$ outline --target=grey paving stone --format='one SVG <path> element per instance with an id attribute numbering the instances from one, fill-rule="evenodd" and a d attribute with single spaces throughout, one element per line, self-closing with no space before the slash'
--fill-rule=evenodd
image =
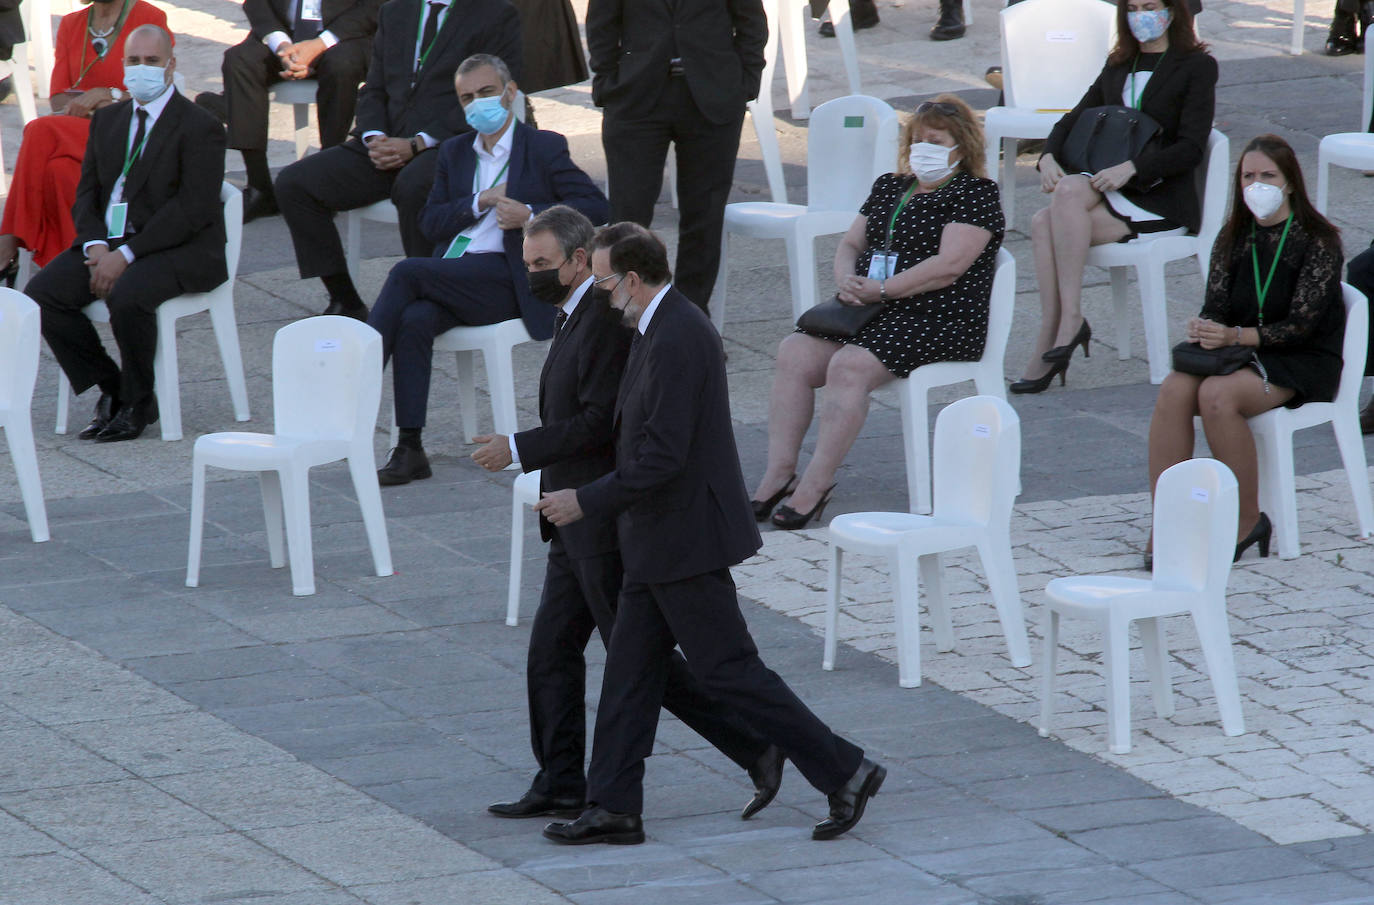
<path id="1" fill-rule="evenodd" d="M 1146 797 L 1159 790 L 1123 772 L 1111 769 L 1105 765 L 1095 764 L 1086 770 L 1073 773 L 1057 773 L 1040 776 L 970 783 L 968 789 L 970 793 L 985 798 L 1013 811 L 1036 809 L 1054 805 L 1076 804 Z"/>
<path id="2" fill-rule="evenodd" d="M 1154 825 L 1161 821 L 1184 820 L 1198 817 L 1201 811 L 1196 807 L 1168 797 L 1152 796 L 1135 800 L 1123 799 L 1108 802 L 1061 806 L 1023 811 L 1022 816 L 1056 832 L 1070 832 L 1092 830 L 1121 826 Z"/>
<path id="3" fill-rule="evenodd" d="M 313 729 L 296 729 L 288 727 L 262 733 L 262 738 L 304 760 L 316 762 L 408 748 L 412 746 L 431 746 L 443 735 L 435 730 L 409 721 L 394 721 L 382 724 L 363 724 Z"/>
<path id="4" fill-rule="evenodd" d="M 1208 815 L 1188 819 L 1120 826 L 1070 834 L 1069 838 L 1079 845 L 1120 862 L 1157 859 L 1185 855 L 1268 846 L 1270 842 L 1258 834 L 1240 827 L 1231 821 L 1218 816 Z"/>
<path id="5" fill-rule="evenodd" d="M 132 780 L 97 783 L 59 789 L 38 789 L 24 792 L 0 794 L 0 807 L 73 848 L 81 849 L 111 841 L 112 836 L 123 842 L 145 842 L 197 835 L 213 835 L 225 832 L 227 827 L 142 781 Z"/>
<path id="6" fill-rule="evenodd" d="M 109 605 L 111 600 L 143 599 L 155 599 L 163 596 L 163 592 L 146 581 L 143 576 L 129 576 L 110 574 L 93 577 L 68 578 L 62 572 L 45 572 L 39 579 L 25 584 L 0 588 L 0 602 L 16 612 L 25 613 L 32 611 Z"/>
<path id="7" fill-rule="evenodd" d="M 880 860 L 769 869 L 762 868 L 741 873 L 740 879 L 757 889 L 782 901 L 789 901 L 800 892 L 816 900 L 844 901 L 863 901 L 869 894 L 897 888 L 906 890 L 912 901 L 924 901 L 926 892 L 935 890 L 944 885 L 940 879 L 911 865 L 888 859 Z"/>
<path id="8" fill-rule="evenodd" d="M 236 829 L 245 830 L 293 826 L 308 823 L 377 817 L 389 813 L 385 807 L 310 766 L 293 762 L 280 762 L 154 778 L 154 785 Z M 244 789 L 258 790 L 255 795 L 245 796 Z"/>
<path id="9" fill-rule="evenodd" d="M 290 756 L 273 745 L 242 733 L 208 713 L 190 711 L 182 713 L 126 719 L 84 722 L 65 727 L 69 736 L 91 750 L 138 776 L 151 777 L 187 774 L 260 764 L 290 764 Z"/>
<path id="10" fill-rule="evenodd" d="M 499 869 L 376 885 L 360 886 L 350 890 L 371 905 L 433 905 L 440 902 L 465 903 L 472 905 L 565 905 L 569 899 L 512 871 Z"/>
<path id="11" fill-rule="evenodd" d="M 47 730 L 35 728 L 0 731 L 0 792 L 15 792 L 75 785 L 87 782 L 114 781 L 126 778 L 129 774 L 121 767 L 101 758 Z"/>
<path id="12" fill-rule="evenodd" d="M 1180 889 L 1196 890 L 1206 887 L 1264 881 L 1269 882 L 1295 877 L 1299 878 L 1321 873 L 1321 867 L 1299 853 L 1269 847 L 1196 855 L 1138 863 L 1132 868 L 1140 873 Z"/>
<path id="13" fill-rule="evenodd" d="M 37 854 L 54 853 L 60 849 L 60 844 L 51 836 L 36 829 L 4 810 L 4 805 L 0 802 L 0 859 Z"/>
<path id="14" fill-rule="evenodd" d="M 55 905 L 59 903 L 99 903 L 103 905 L 163 905 L 163 901 L 73 852 L 59 852 L 0 858 L 0 900 L 7 905 Z"/>
<path id="15" fill-rule="evenodd" d="M 1041 871 L 1066 874 L 1081 868 L 1101 869 L 1109 866 L 1107 859 L 1058 836 L 1046 834 L 1031 838 L 977 845 L 961 848 L 949 848 L 907 856 L 906 860 L 932 874 L 947 878 L 962 880 L 992 872 Z"/>
<path id="16" fill-rule="evenodd" d="M 648 884 L 658 888 L 698 887 L 729 881 L 724 873 L 691 857 L 674 846 L 663 844 L 653 838 L 652 829 L 645 827 L 649 842 L 636 846 L 594 846 L 580 847 L 560 846 L 546 840 L 547 852 L 545 857 L 524 862 L 520 868 L 522 873 L 568 896 L 582 892 Z"/>
<path id="17" fill-rule="evenodd" d="M 709 883 L 694 883 L 683 886 L 658 884 L 654 887 L 661 900 L 676 905 L 751 905 L 771 905 L 779 900 L 737 882 L 728 880 Z M 597 890 L 573 894 L 568 897 L 579 905 L 629 905 L 643 901 L 641 892 L 637 897 L 634 889 L 623 888 L 619 889 Z"/>
<path id="18" fill-rule="evenodd" d="M 317 728 L 331 726 L 384 723 L 394 721 L 398 715 L 396 711 L 380 703 L 374 698 L 362 695 L 342 695 L 320 700 L 294 700 L 259 706 L 225 708 L 218 715 L 245 731 L 252 733 L 279 729 L 288 726 L 299 728 Z"/>
<path id="19" fill-rule="evenodd" d="M 391 750 L 319 761 L 319 766 L 330 774 L 354 786 L 372 786 L 395 782 L 429 779 L 442 779 L 452 775 L 473 775 L 487 772 L 500 767 L 498 763 L 455 740 L 436 739 L 426 746 L 415 745 Z"/>
<path id="20" fill-rule="evenodd" d="M 1305 854 L 1318 862 L 1342 869 L 1374 869 L 1374 835 L 1364 834 L 1362 835 L 1324 840 L 1308 843 L 1299 843 L 1289 846 L 1291 850 Z"/>
<path id="21" fill-rule="evenodd" d="M 955 815 L 911 820 L 884 828 L 881 832 L 870 831 L 865 823 L 865 839 L 903 858 L 909 858 L 940 851 L 966 851 L 979 847 L 1026 840 L 1047 840 L 1059 838 L 1027 821 L 998 812 L 987 812 L 965 816 Z"/>
<path id="22" fill-rule="evenodd" d="M 1133 901 L 1137 898 L 1173 894 L 1169 885 L 1147 879 L 1129 870 L 1107 864 L 1088 867 L 1067 868 L 1055 866 L 1040 869 L 1000 873 L 984 870 L 979 875 L 963 877 L 961 883 L 997 902 L 1055 903 L 1110 902 Z"/>
<path id="23" fill-rule="evenodd" d="M 299 667 L 294 669 L 243 676 L 185 682 L 169 682 L 165 686 L 175 694 L 203 708 L 220 708 L 260 706 L 304 699 L 317 699 L 353 695 L 354 688 L 320 670 Z"/>
<path id="24" fill-rule="evenodd" d="M 1370 879 L 1329 872 L 1309 876 L 1276 878 L 1224 885 L 1205 885 L 1193 889 L 1194 894 L 1205 902 L 1253 905 L 1284 905 L 1298 901 L 1311 905 L 1366 905 L 1374 901 L 1374 883 Z"/>

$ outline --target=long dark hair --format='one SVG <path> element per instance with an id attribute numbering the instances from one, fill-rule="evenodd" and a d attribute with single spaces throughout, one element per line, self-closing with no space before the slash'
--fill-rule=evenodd
<path id="1" fill-rule="evenodd" d="M 1257 221 L 1244 201 L 1241 183 L 1244 156 L 1251 152 L 1259 152 L 1274 162 L 1290 188 L 1289 203 L 1295 219 L 1303 230 L 1313 237 L 1337 240 L 1340 231 L 1313 206 L 1308 196 L 1302 171 L 1292 148 L 1283 138 L 1273 134 L 1262 134 L 1251 139 L 1242 151 L 1233 177 L 1231 211 L 1217 238 L 1218 246 L 1229 252 L 1237 246 Z"/>
<path id="2" fill-rule="evenodd" d="M 1169 50 L 1179 56 L 1207 50 L 1208 46 L 1197 38 L 1194 28 L 1194 21 L 1187 0 L 1163 0 L 1165 7 L 1171 10 L 1171 20 L 1167 33 L 1169 40 Z M 1117 42 L 1107 59 L 1107 65 L 1117 65 L 1132 61 L 1141 51 L 1140 44 L 1130 29 L 1127 10 L 1127 0 L 1117 0 Z"/>

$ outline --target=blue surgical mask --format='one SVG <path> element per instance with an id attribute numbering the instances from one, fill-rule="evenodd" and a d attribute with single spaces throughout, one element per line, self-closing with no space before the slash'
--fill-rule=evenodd
<path id="1" fill-rule="evenodd" d="M 124 83 L 131 96 L 140 103 L 146 104 L 158 98 L 168 87 L 165 68 L 141 64 L 136 65 L 126 65 L 124 69 Z"/>
<path id="2" fill-rule="evenodd" d="M 464 108 L 465 118 L 469 125 L 481 134 L 490 135 L 500 131 L 509 117 L 509 111 L 501 104 L 501 95 L 476 98 Z"/>
<path id="3" fill-rule="evenodd" d="M 1168 7 L 1156 10 L 1128 12 L 1127 16 L 1129 29 L 1139 43 L 1148 43 L 1157 39 L 1165 34 L 1171 21 L 1171 11 Z"/>

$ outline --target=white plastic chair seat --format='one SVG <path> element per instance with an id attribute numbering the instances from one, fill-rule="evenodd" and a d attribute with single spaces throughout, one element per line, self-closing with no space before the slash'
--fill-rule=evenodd
<path id="1" fill-rule="evenodd" d="M 1063 113 L 1059 112 L 1039 112 L 1034 110 L 1001 106 L 995 106 L 986 110 L 984 123 L 986 172 L 998 181 L 1006 226 L 1012 228 L 1015 222 L 1015 170 L 1017 158 L 1017 142 L 1022 139 L 1030 140 L 1047 138 Z"/>
<path id="2" fill-rule="evenodd" d="M 399 214 L 393 203 L 388 198 L 347 212 L 346 221 L 345 251 L 347 264 L 350 275 L 354 282 L 358 282 L 361 240 L 361 225 L 364 220 L 390 224 L 399 224 Z"/>
<path id="3" fill-rule="evenodd" d="M 1133 613 L 1165 615 L 1187 610 L 1192 595 L 1190 591 L 1157 591 L 1152 580 L 1110 575 L 1059 577 L 1050 581 L 1046 588 L 1046 596 L 1053 601 L 1061 612 L 1085 618 L 1105 615 L 1116 605 L 1129 602 Z"/>
<path id="4" fill-rule="evenodd" d="M 976 524 L 963 525 L 925 515 L 897 512 L 873 512 L 846 513 L 833 519 L 828 526 L 832 540 L 841 539 L 846 550 L 867 555 L 883 555 L 890 551 L 904 535 L 914 537 L 916 532 L 938 532 L 938 537 L 929 538 L 949 550 L 975 545 L 982 528 Z"/>
<path id="5" fill-rule="evenodd" d="M 824 235 L 839 230 L 847 230 L 856 215 L 853 210 L 831 211 L 808 210 L 805 206 L 771 202 L 739 202 L 727 205 L 725 221 L 733 233 L 759 238 L 786 238 L 803 219 L 815 218 L 813 229 L 817 230 L 816 235 Z"/>
<path id="6" fill-rule="evenodd" d="M 304 157 L 309 147 L 309 107 L 317 101 L 318 81 L 314 79 L 284 80 L 271 87 L 276 102 L 292 104 L 293 108 L 295 151 L 298 160 Z"/>
<path id="7" fill-rule="evenodd" d="M 509 578 L 508 583 L 508 601 L 506 621 L 507 626 L 516 626 L 518 622 L 524 546 L 524 507 L 533 505 L 539 500 L 541 472 L 537 470 L 530 472 L 522 472 L 516 478 L 513 487 Z"/>
<path id="8" fill-rule="evenodd" d="M 1329 167 L 1334 166 L 1359 170 L 1374 170 L 1374 134 L 1367 132 L 1352 132 L 1327 135 L 1320 140 L 1318 150 L 1317 191 L 1315 206 L 1319 212 L 1326 213 L 1329 194 Z"/>
<path id="9" fill-rule="evenodd" d="M 194 455 L 210 465 L 230 470 L 259 471 L 286 466 L 294 462 L 304 463 L 309 467 L 336 461 L 348 455 L 349 444 L 345 441 L 303 437 L 291 437 L 255 432 L 217 432 L 199 437 L 194 446 Z"/>

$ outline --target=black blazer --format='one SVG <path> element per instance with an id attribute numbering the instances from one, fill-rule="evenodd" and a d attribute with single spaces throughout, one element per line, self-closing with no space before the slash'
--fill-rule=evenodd
<path id="1" fill-rule="evenodd" d="M 634 345 L 623 376 L 615 414 L 616 469 L 577 492 L 579 504 L 588 518 L 616 516 L 626 579 L 650 583 L 674 582 L 734 565 L 754 554 L 762 544 L 741 472 L 732 426 L 722 343 L 705 313 L 679 292 L 670 287 L 641 338 Z"/>
<path id="2" fill-rule="evenodd" d="M 515 434 L 513 438 L 524 471 L 541 470 L 541 492 L 583 487 L 613 470 L 615 463 L 612 428 L 615 404 L 633 333 L 623 323 L 621 314 L 602 300 L 598 302 L 588 288 L 549 351 L 540 376 L 539 403 L 541 427 Z M 616 522 L 610 518 L 586 518 L 554 530 L 541 513 L 540 526 L 542 539 L 549 541 L 556 530 L 569 556 L 580 559 L 617 549 Z"/>
<path id="3" fill-rule="evenodd" d="M 566 204 L 582 213 L 595 224 L 607 222 L 610 206 L 603 193 L 570 158 L 566 139 L 558 133 L 534 129 L 517 121 L 514 125 L 509 167 L 505 177 L 508 197 L 528 204 L 536 214 L 556 204 Z M 421 232 L 435 244 L 434 256 L 442 256 L 455 235 L 477 221 L 473 214 L 473 182 L 477 161 L 474 143 L 481 139 L 476 132 L 450 138 L 441 145 L 432 189 L 419 218 Z M 540 340 L 552 337 L 555 308 L 534 298 L 530 292 L 523 257 L 523 229 L 517 228 L 503 231 L 504 250 L 522 319 L 532 338 Z"/>
<path id="4" fill-rule="evenodd" d="M 22 15 L 19 9 L 19 0 L 0 0 L 0 60 L 10 60 L 13 55 L 13 46 L 25 42 L 25 33 Z"/>
<path id="5" fill-rule="evenodd" d="M 593 102 L 630 118 L 647 116 L 654 108 L 669 79 L 669 60 L 680 57 L 691 96 L 707 120 L 724 125 L 741 117 L 746 103 L 758 95 L 769 26 L 760 0 L 591 0 L 587 10 L 586 31 L 593 73 Z"/>
<path id="6" fill-rule="evenodd" d="M 322 30 L 329 30 L 341 41 L 360 38 L 370 38 L 376 30 L 379 9 L 383 0 L 321 0 Z M 296 0 L 244 0 L 243 9 L 250 25 L 250 36 L 260 41 L 268 34 L 277 31 L 291 35 L 294 26 L 293 17 L 297 4 Z"/>
<path id="7" fill-rule="evenodd" d="M 160 252 L 171 266 L 185 292 L 206 292 L 227 280 L 222 202 L 218 199 L 224 175 L 225 129 L 213 115 L 173 91 L 173 95 L 148 133 L 144 150 L 127 175 L 124 196 L 129 204 L 127 222 L 133 232 L 126 240 L 110 240 L 112 246 L 128 245 L 138 259 Z M 94 111 L 73 210 L 77 235 L 72 247 L 79 250 L 88 241 L 107 239 L 105 213 L 111 193 L 123 167 L 134 103 L 127 99 Z"/>
<path id="8" fill-rule="evenodd" d="M 1182 56 L 1165 53 L 1140 96 L 1140 109 L 1161 124 L 1163 142 L 1135 159 L 1137 174 L 1122 190 L 1123 195 L 1142 208 L 1195 231 L 1200 227 L 1200 202 L 1194 170 L 1203 162 L 1214 117 L 1218 64 L 1206 51 Z M 1106 65 L 1075 108 L 1060 119 L 1046 141 L 1045 152 L 1057 156 L 1082 110 L 1098 106 L 1122 104 L 1122 89 L 1132 67 L 1128 64 Z"/>
<path id="9" fill-rule="evenodd" d="M 454 0 L 413 86 L 412 78 L 417 36 L 426 7 L 422 0 L 390 0 L 381 6 L 368 75 L 358 97 L 355 135 L 375 130 L 395 137 L 409 137 L 423 131 L 439 141 L 469 130 L 455 93 L 454 78 L 458 65 L 471 54 L 488 53 L 503 59 L 518 82 L 522 64 L 522 42 L 518 12 L 505 0 Z"/>

